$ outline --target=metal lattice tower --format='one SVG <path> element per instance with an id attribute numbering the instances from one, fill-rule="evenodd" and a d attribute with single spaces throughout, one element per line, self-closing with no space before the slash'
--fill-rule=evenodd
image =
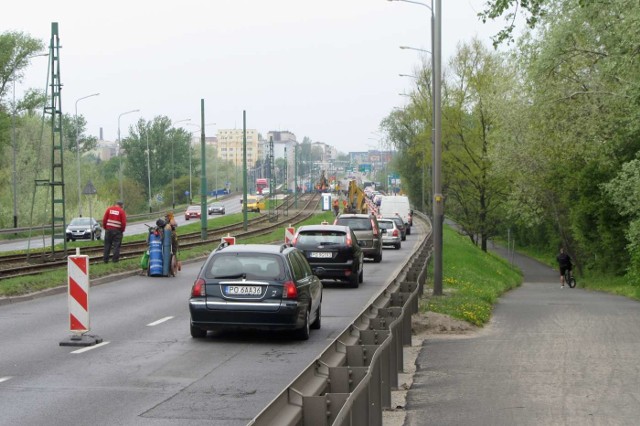
<path id="1" fill-rule="evenodd" d="M 273 138 L 271 135 L 269 142 L 269 149 L 268 153 L 269 165 L 270 190 L 269 191 L 269 203 L 268 214 L 270 222 L 276 222 L 278 218 L 278 214 L 276 206 L 276 181 L 275 162 L 274 153 Z"/>
<path id="2" fill-rule="evenodd" d="M 64 243 L 64 255 L 67 255 L 67 245 L 65 235 L 66 224 L 64 171 L 63 164 L 64 145 L 63 140 L 61 94 L 62 84 L 60 78 L 60 58 L 59 54 L 60 44 L 57 22 L 53 22 L 52 27 L 49 54 L 51 78 L 49 87 L 50 91 L 50 105 L 44 108 L 45 115 L 50 114 L 51 132 L 51 167 L 49 180 L 36 180 L 36 186 L 48 186 L 51 198 L 50 212 L 51 216 L 51 253 L 54 254 L 55 238 L 62 239 Z"/>

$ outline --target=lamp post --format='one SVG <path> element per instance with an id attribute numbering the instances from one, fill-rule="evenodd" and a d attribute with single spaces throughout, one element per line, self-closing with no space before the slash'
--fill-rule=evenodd
<path id="1" fill-rule="evenodd" d="M 151 187 L 150 166 L 150 157 L 149 136 L 149 129 L 147 129 L 146 133 L 147 155 L 147 161 L 148 183 L 148 195 L 149 209 L 149 213 L 152 213 L 152 196 Z"/>
<path id="2" fill-rule="evenodd" d="M 76 147 L 78 175 L 78 216 L 81 217 L 82 216 L 81 201 L 81 169 L 80 156 L 78 122 L 78 102 L 84 99 L 100 95 L 100 93 L 96 93 L 79 98 L 75 101 L 75 114 L 74 118 L 75 124 L 75 131 Z"/>
<path id="3" fill-rule="evenodd" d="M 441 0 L 435 0 L 435 10 L 434 6 L 434 0 L 431 0 L 431 5 L 413 0 L 388 0 L 392 1 L 398 1 L 420 5 L 429 9 L 431 22 L 432 67 L 433 101 L 433 117 L 434 121 L 433 140 L 433 228 L 434 254 L 434 282 L 433 295 L 442 295 L 442 240 L 443 234 L 444 200 L 441 190 L 441 156 L 442 152 L 441 139 L 441 79 L 442 75 L 441 68 L 441 29 L 442 13 Z"/>
<path id="4" fill-rule="evenodd" d="M 16 128 L 15 124 L 16 114 L 15 83 L 13 75 L 16 69 L 13 69 L 9 75 L 12 80 L 13 93 L 12 112 L 12 173 L 13 205 L 13 224 L 14 228 L 18 228 L 17 203 L 17 149 Z M 29 59 L 37 57 L 49 56 L 48 52 L 43 54 L 38 54 L 27 57 L 26 59 Z"/>
<path id="5" fill-rule="evenodd" d="M 190 140 L 189 149 L 189 194 L 190 201 L 189 199 L 189 204 L 191 204 L 192 194 L 192 155 L 191 153 L 192 145 Z M 199 130 L 195 130 L 191 133 L 200 132 L 202 131 L 201 127 L 195 124 L 191 123 L 187 123 L 188 126 L 192 126 L 197 128 Z M 212 125 L 216 125 L 216 123 L 208 123 L 204 125 L 206 127 Z M 216 194 L 217 192 L 217 187 L 216 189 Z"/>
<path id="6" fill-rule="evenodd" d="M 174 141 L 172 138 L 171 145 L 171 152 L 172 174 L 172 209 L 175 210 L 175 173 L 174 152 Z M 174 127 L 177 123 L 192 121 L 190 120 L 192 119 L 188 118 L 186 119 L 180 120 L 173 123 Z"/>
<path id="7" fill-rule="evenodd" d="M 120 196 L 120 200 L 124 200 L 123 188 L 122 169 L 122 160 L 121 145 L 120 122 L 120 118 L 124 115 L 141 111 L 138 109 L 132 110 L 121 113 L 118 117 L 118 150 L 117 154 L 119 158 L 119 176 Z"/>

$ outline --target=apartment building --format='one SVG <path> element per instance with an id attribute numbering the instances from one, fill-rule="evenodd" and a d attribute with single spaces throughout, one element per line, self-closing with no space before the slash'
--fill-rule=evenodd
<path id="1" fill-rule="evenodd" d="M 217 142 L 217 146 L 218 158 L 226 161 L 230 161 L 237 166 L 242 166 L 243 158 L 243 129 L 219 129 L 216 136 Z M 247 167 L 254 167 L 256 162 L 259 158 L 258 153 L 258 139 L 259 135 L 256 129 L 246 129 L 246 141 Z"/>

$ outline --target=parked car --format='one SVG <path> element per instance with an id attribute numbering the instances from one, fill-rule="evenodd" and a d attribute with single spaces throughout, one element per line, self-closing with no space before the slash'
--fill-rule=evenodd
<path id="1" fill-rule="evenodd" d="M 185 212 L 185 220 L 190 220 L 191 218 L 200 219 L 201 217 L 201 206 L 197 205 L 191 205 L 193 206 L 189 206 Z"/>
<path id="2" fill-rule="evenodd" d="M 247 245 L 221 245 L 211 253 L 203 265 L 192 287 L 189 303 L 191 336 L 195 338 L 205 337 L 208 330 L 239 328 L 277 330 L 291 330 L 295 337 L 305 340 L 309 337 L 310 329 L 320 329 L 321 323 L 322 283 L 314 274 L 303 253 L 296 248 L 287 246 L 251 244 Z"/>
<path id="3" fill-rule="evenodd" d="M 306 225 L 299 228 L 293 240 L 292 246 L 302 250 L 315 275 L 322 279 L 346 280 L 354 289 L 363 281 L 363 270 L 364 266 L 362 250 L 359 245 L 355 234 L 348 226 L 330 225 Z"/>
<path id="4" fill-rule="evenodd" d="M 66 241 L 74 241 L 77 239 L 92 239 L 100 240 L 102 235 L 102 226 L 94 218 L 84 217 L 79 217 L 71 220 L 66 229 Z"/>
<path id="5" fill-rule="evenodd" d="M 354 231 L 365 258 L 372 258 L 376 263 L 382 261 L 382 243 L 380 230 L 375 216 L 367 214 L 341 214 L 334 220 L 334 225 L 338 225 L 349 226 Z"/>
<path id="6" fill-rule="evenodd" d="M 396 224 L 394 220 L 390 219 L 379 219 L 378 222 L 381 231 L 382 237 L 382 245 L 392 245 L 397 249 L 401 249 L 401 233 Z"/>
<path id="7" fill-rule="evenodd" d="M 225 213 L 225 206 L 221 203 L 213 203 L 208 206 L 208 213 L 209 215 L 218 214 L 224 215 Z"/>
<path id="8" fill-rule="evenodd" d="M 407 228 L 402 218 L 398 215 L 395 215 L 391 216 L 383 216 L 380 218 L 387 219 L 393 219 L 401 233 L 401 240 L 405 242 L 406 238 Z"/>

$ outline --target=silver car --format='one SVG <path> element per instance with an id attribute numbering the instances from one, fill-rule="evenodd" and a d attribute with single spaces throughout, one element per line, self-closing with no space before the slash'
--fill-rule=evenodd
<path id="1" fill-rule="evenodd" d="M 382 245 L 393 245 L 397 250 L 401 248 L 402 235 L 400 230 L 393 219 L 378 219 L 378 223 L 382 234 Z"/>
<path id="2" fill-rule="evenodd" d="M 102 228 L 98 222 L 94 218 L 84 217 L 79 217 L 71 220 L 66 229 L 66 241 L 74 241 L 77 239 L 88 239 L 92 240 L 96 239 L 100 241 L 102 233 Z"/>

